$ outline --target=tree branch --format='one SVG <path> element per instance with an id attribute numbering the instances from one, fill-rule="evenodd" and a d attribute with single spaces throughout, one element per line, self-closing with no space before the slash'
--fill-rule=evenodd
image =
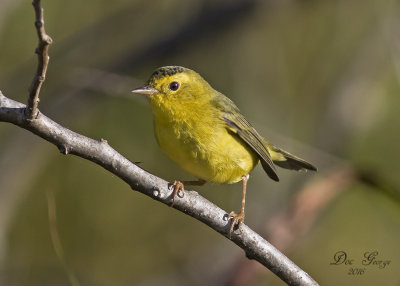
<path id="1" fill-rule="evenodd" d="M 3 96 L 0 90 L 0 121 L 9 122 L 30 131 L 58 147 L 62 154 L 72 154 L 91 161 L 101 166 L 125 181 L 131 188 L 167 205 L 171 204 L 171 191 L 168 186 L 168 182 L 147 172 L 127 159 L 115 150 L 103 139 L 95 140 L 72 131 L 55 122 L 40 112 L 34 120 L 29 120 L 25 112 L 26 105 Z M 291 285 L 318 285 L 311 277 L 249 227 L 242 223 L 239 229 L 231 234 L 231 240 L 245 251 L 247 257 L 258 261 L 269 269 L 287 283 Z M 204 223 L 229 239 L 229 229 L 230 225 L 229 214 L 204 198 L 194 191 L 183 191 L 183 197 L 175 198 L 174 208 Z"/>
<path id="2" fill-rule="evenodd" d="M 34 7 L 36 18 L 35 22 L 35 26 L 37 31 L 39 41 L 38 46 L 35 51 L 38 56 L 38 64 L 36 73 L 32 81 L 29 91 L 28 101 L 26 111 L 27 117 L 30 121 L 36 116 L 38 112 L 39 96 L 41 87 L 45 79 L 48 65 L 49 61 L 49 57 L 48 52 L 49 46 L 52 42 L 52 39 L 46 34 L 44 26 L 43 10 L 40 4 L 40 0 L 33 0 L 32 4 Z"/>
<path id="3" fill-rule="evenodd" d="M 72 154 L 96 163 L 125 181 L 131 188 L 165 204 L 170 205 L 172 192 L 169 188 L 169 183 L 162 179 L 149 173 L 130 161 L 115 150 L 103 139 L 95 140 L 67 129 L 39 112 L 38 107 L 40 88 L 44 80 L 48 63 L 48 47 L 51 42 L 50 37 L 44 32 L 43 11 L 40 7 L 40 0 L 34 0 L 33 4 L 36 14 L 36 24 L 39 40 L 37 51 L 39 58 L 38 68 L 30 89 L 29 97 L 27 106 L 4 96 L 0 90 L 0 121 L 8 122 L 30 131 L 58 147 L 62 154 Z M 233 234 L 229 233 L 230 224 L 229 214 L 204 198 L 194 191 L 183 191 L 183 197 L 175 198 L 174 208 L 204 223 L 232 241 L 244 250 L 248 258 L 257 260 L 290 285 L 318 285 L 307 273 L 302 270 L 277 249 L 243 223 Z"/>
<path id="4" fill-rule="evenodd" d="M 296 247 L 299 239 L 301 240 L 310 229 L 315 221 L 326 208 L 326 206 L 339 196 L 343 191 L 347 190 L 349 186 L 355 183 L 357 179 L 357 174 L 355 170 L 346 166 L 333 171 L 306 185 L 301 189 L 296 191 L 290 202 L 286 204 L 286 207 L 281 209 L 274 215 L 270 217 L 266 223 L 264 233 L 268 240 L 280 249 L 287 251 Z M 232 275 L 226 285 L 235 286 L 251 285 L 258 277 L 262 272 L 262 267 L 258 264 L 240 257 L 240 260 L 235 262 L 230 272 Z"/>

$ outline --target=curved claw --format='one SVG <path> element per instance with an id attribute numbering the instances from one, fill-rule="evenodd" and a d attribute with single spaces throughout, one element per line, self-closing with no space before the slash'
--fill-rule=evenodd
<path id="1" fill-rule="evenodd" d="M 172 201 L 170 206 L 172 207 L 174 204 L 174 200 L 177 195 L 178 197 L 180 192 L 182 198 L 183 196 L 184 184 L 182 182 L 178 181 L 174 181 L 173 185 L 172 183 L 173 188 L 172 197 Z"/>
<path id="2" fill-rule="evenodd" d="M 231 233 L 233 232 L 235 227 L 238 228 L 240 227 L 240 225 L 244 220 L 244 213 L 240 212 L 239 214 L 234 213 L 236 212 L 231 212 L 229 215 L 229 216 L 231 219 L 231 221 L 229 233 L 229 237 L 231 237 Z"/>
<path id="3" fill-rule="evenodd" d="M 231 223 L 229 233 L 229 238 L 231 238 L 231 235 L 235 228 L 239 228 L 241 223 L 244 221 L 245 213 L 245 200 L 246 192 L 247 182 L 249 178 L 249 174 L 242 176 L 243 183 L 242 202 L 241 209 L 238 215 L 234 212 L 232 212 L 228 215 L 231 219 Z"/>

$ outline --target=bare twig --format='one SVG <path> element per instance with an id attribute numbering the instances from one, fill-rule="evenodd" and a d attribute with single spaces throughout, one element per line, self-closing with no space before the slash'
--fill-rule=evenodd
<path id="1" fill-rule="evenodd" d="M 8 122 L 30 131 L 58 147 L 62 154 L 72 154 L 91 161 L 101 166 L 125 181 L 131 188 L 167 205 L 171 204 L 171 193 L 168 182 L 145 171 L 127 159 L 111 147 L 106 140 L 95 140 L 72 131 L 62 126 L 39 112 L 38 107 L 40 89 L 45 77 L 49 59 L 48 54 L 48 48 L 51 41 L 50 37 L 44 32 L 43 11 L 40 6 L 40 0 L 34 0 L 33 4 L 36 14 L 36 26 L 39 39 L 39 45 L 36 51 L 39 58 L 38 68 L 31 86 L 27 105 L 5 97 L 0 90 L 0 121 Z M 290 285 L 318 285 L 307 273 L 302 270 L 283 254 L 243 223 L 231 236 L 229 231 L 230 225 L 229 214 L 193 191 L 183 191 L 184 197 L 175 199 L 174 208 L 204 223 L 213 229 L 231 240 L 245 251 L 248 258 L 257 260 Z"/>
<path id="2" fill-rule="evenodd" d="M 52 39 L 46 34 L 44 26 L 43 10 L 40 4 L 40 0 L 34 0 L 32 4 L 34 7 L 36 17 L 35 22 L 35 26 L 37 31 L 39 42 L 35 52 L 38 56 L 38 64 L 36 73 L 32 81 L 29 91 L 28 101 L 26 109 L 26 115 L 28 120 L 32 120 L 36 117 L 38 112 L 39 96 L 40 90 L 43 83 L 45 79 L 48 65 L 49 61 L 49 57 L 48 52 L 49 46 L 52 42 Z"/>
<path id="3" fill-rule="evenodd" d="M 24 104 L 17 102 L 6 97 L 0 92 L 0 121 L 8 122 L 28 130 L 57 146 L 62 154 L 73 154 L 91 161 L 108 170 L 129 184 L 131 188 L 167 205 L 171 204 L 171 191 L 168 187 L 168 182 L 143 170 L 116 151 L 104 140 L 94 140 L 72 131 L 60 125 L 40 112 L 34 121 L 26 121 L 24 111 L 26 107 Z M 257 260 L 290 285 L 318 285 L 313 279 L 273 246 L 243 223 L 240 228 L 232 234 L 231 240 L 245 251 L 248 258 Z M 184 191 L 184 196 L 175 200 L 174 208 L 201 221 L 224 236 L 228 237 L 230 223 L 228 214 L 223 210 L 193 191 Z"/>

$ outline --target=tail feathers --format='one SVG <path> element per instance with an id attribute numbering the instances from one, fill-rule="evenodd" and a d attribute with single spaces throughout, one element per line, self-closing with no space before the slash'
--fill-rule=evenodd
<path id="1" fill-rule="evenodd" d="M 295 170 L 299 171 L 300 170 L 306 170 L 317 171 L 317 167 L 316 167 L 310 163 L 300 158 L 289 153 L 274 146 L 271 146 L 272 156 L 271 156 L 274 163 L 275 164 L 280 167 L 287 169 Z M 273 154 L 273 153 L 277 153 L 278 154 Z"/>
<path id="2" fill-rule="evenodd" d="M 271 179 L 277 182 L 279 182 L 279 178 L 274 168 L 273 170 L 270 165 L 267 164 L 264 160 L 260 159 L 262 166 L 265 171 Z"/>

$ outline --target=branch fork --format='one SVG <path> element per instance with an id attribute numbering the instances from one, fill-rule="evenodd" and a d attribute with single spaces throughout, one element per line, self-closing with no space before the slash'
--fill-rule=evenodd
<path id="1" fill-rule="evenodd" d="M 39 40 L 36 52 L 38 56 L 38 67 L 30 88 L 27 105 L 5 97 L 0 90 L 0 121 L 8 122 L 30 131 L 58 147 L 62 154 L 72 154 L 96 163 L 117 176 L 128 184 L 131 188 L 167 205 L 170 205 L 171 191 L 168 187 L 168 182 L 144 170 L 123 156 L 114 149 L 103 139 L 95 140 L 67 129 L 38 111 L 40 89 L 45 79 L 49 60 L 48 50 L 52 40 L 46 33 L 44 28 L 43 11 L 40 5 L 40 0 L 33 0 L 36 17 L 35 24 Z M 174 204 L 174 208 L 204 223 L 232 241 L 245 251 L 247 257 L 258 261 L 278 276 L 289 285 L 319 285 L 312 278 L 272 245 L 243 223 L 230 236 L 229 227 L 229 214 L 193 191 L 183 191 L 185 196 L 177 198 Z"/>

